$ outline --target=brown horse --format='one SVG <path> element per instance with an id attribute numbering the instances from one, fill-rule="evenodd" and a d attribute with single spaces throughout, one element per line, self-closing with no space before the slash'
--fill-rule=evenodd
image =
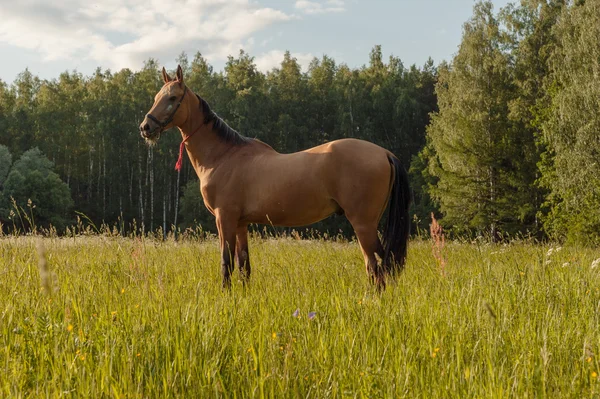
<path id="1" fill-rule="evenodd" d="M 215 216 L 220 242 L 223 285 L 229 287 L 235 256 L 244 282 L 250 277 L 247 228 L 250 223 L 268 224 L 278 226 L 300 226 L 314 223 L 336 213 L 345 215 L 353 227 L 364 256 L 367 273 L 380 289 L 385 288 L 385 277 L 402 269 L 406 259 L 409 230 L 409 191 L 407 175 L 399 160 L 390 152 L 372 143 L 354 139 L 337 140 L 297 153 L 281 154 L 259 140 L 244 137 L 230 127 L 212 111 L 207 103 L 185 86 L 182 70 L 179 66 L 174 80 L 162 69 L 164 85 L 155 97 L 154 104 L 140 126 L 141 135 L 148 143 L 154 143 L 165 130 L 177 125 L 183 137 L 180 151 L 179 168 L 184 145 L 200 181 L 200 188 L 206 207 Z M 383 235 L 383 246 L 378 236 L 378 224 L 389 201 L 389 212 Z"/>

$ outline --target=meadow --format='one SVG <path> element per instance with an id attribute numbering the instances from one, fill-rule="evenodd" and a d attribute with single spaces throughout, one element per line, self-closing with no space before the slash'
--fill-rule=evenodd
<path id="1" fill-rule="evenodd" d="M 177 397 L 278 397 L 539 398 L 600 398 L 600 264 L 599 249 L 525 243 L 504 244 L 448 242 L 436 259 L 430 240 L 411 241 L 407 269 L 380 295 L 368 283 L 358 245 L 354 242 L 252 237 L 250 251 L 253 268 L 251 282 L 246 288 L 235 278 L 231 292 L 221 290 L 218 248 L 215 239 L 167 241 L 99 236 L 65 238 L 0 237 L 0 397 L 112 397 L 116 398 Z M 38 246 L 45 251 L 46 265 L 38 263 Z"/>

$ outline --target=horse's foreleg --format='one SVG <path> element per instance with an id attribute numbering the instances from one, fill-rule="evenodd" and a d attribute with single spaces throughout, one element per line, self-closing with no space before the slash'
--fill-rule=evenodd
<path id="1" fill-rule="evenodd" d="M 230 288 L 231 282 L 231 275 L 234 269 L 234 260 L 236 240 L 236 221 L 228 218 L 224 215 L 217 213 L 217 226 L 220 240 L 221 260 L 221 268 L 223 279 L 223 288 Z"/>
<path id="2" fill-rule="evenodd" d="M 241 277 L 243 282 L 245 283 L 249 280 L 251 271 L 248 248 L 248 237 L 247 226 L 238 227 L 236 234 L 236 261 L 240 270 Z"/>

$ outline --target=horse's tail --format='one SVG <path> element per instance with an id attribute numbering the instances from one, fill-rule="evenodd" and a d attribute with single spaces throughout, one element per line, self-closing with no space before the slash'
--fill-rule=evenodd
<path id="1" fill-rule="evenodd" d="M 407 172 L 396 157 L 388 154 L 388 159 L 392 167 L 392 186 L 389 201 L 389 209 L 387 219 L 383 233 L 383 239 L 384 255 L 382 261 L 383 268 L 385 272 L 391 275 L 395 275 L 403 269 L 407 254 L 407 250 L 410 228 L 409 212 L 410 198 L 410 190 Z"/>

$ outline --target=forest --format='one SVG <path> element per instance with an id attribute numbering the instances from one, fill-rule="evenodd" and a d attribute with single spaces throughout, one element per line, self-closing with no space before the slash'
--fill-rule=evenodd
<path id="1" fill-rule="evenodd" d="M 421 66 L 406 66 L 398 55 L 384 59 L 381 46 L 372 47 L 367 65 L 354 69 L 325 55 L 314 59 L 305 71 L 288 51 L 279 67 L 265 73 L 258 70 L 251 55 L 243 51 L 229 58 L 223 71 L 215 71 L 199 51 L 191 59 L 183 52 L 176 61 L 183 67 L 187 86 L 205 99 L 224 121 L 244 135 L 262 140 L 281 152 L 294 152 L 335 139 L 353 137 L 375 142 L 396 154 L 411 175 L 413 234 L 426 234 L 433 212 L 447 231 L 456 236 L 479 236 L 495 240 L 523 237 L 596 243 L 600 235 L 600 0 L 525 0 L 496 11 L 490 2 L 476 2 L 471 18 L 464 23 L 462 39 L 453 59 L 437 63 L 430 58 Z M 60 234 L 82 219 L 94 226 L 106 225 L 122 234 L 133 231 L 163 233 L 199 226 L 210 232 L 215 226 L 211 215 L 204 209 L 195 173 L 186 160 L 180 173 L 174 170 L 181 136 L 175 129 L 164 134 L 156 147 L 146 146 L 137 129 L 162 84 L 159 62 L 150 58 L 139 71 L 97 69 L 91 77 L 68 70 L 55 79 L 42 80 L 26 69 L 12 82 L 0 82 L 0 232 L 15 234 L 52 228 Z M 321 231 L 349 233 L 342 217 L 331 218 L 315 226 Z"/>

